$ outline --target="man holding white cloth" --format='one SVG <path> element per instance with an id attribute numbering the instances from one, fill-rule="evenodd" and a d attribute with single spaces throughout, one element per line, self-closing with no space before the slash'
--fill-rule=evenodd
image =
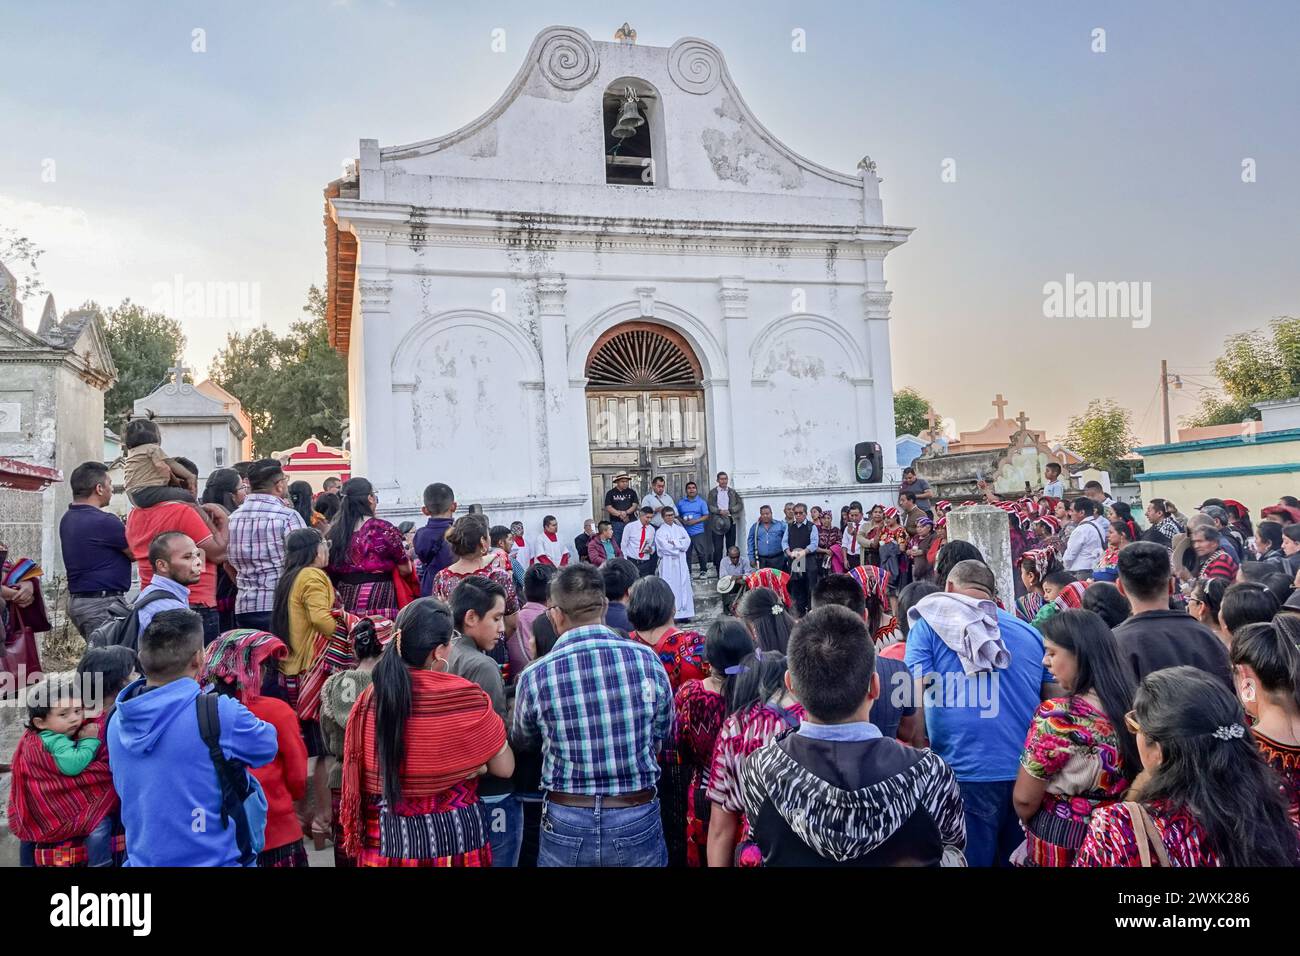
<path id="1" fill-rule="evenodd" d="M 957 563 L 947 577 L 946 592 L 926 596 L 910 610 L 905 661 L 915 680 L 913 705 L 922 708 L 931 747 L 954 771 L 961 789 L 967 828 L 967 860 L 971 866 L 1005 866 L 1024 837 L 1011 799 L 1025 734 L 1039 705 L 1056 688 L 1043 665 L 1043 639 L 1037 630 L 997 607 L 994 574 L 982 561 L 968 560 Z"/>

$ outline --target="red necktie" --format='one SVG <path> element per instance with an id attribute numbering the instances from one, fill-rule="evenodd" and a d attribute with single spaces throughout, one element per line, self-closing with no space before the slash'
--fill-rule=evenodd
<path id="1" fill-rule="evenodd" d="M 639 557 L 644 558 L 645 548 L 646 527 L 643 523 L 641 534 L 639 550 Z"/>

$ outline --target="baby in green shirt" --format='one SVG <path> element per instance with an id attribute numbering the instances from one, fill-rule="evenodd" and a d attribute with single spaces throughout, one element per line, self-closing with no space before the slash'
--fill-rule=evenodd
<path id="1" fill-rule="evenodd" d="M 19 837 L 22 865 L 71 865 L 112 866 L 114 862 L 114 835 L 116 816 L 112 811 L 113 791 L 101 750 L 107 744 L 100 739 L 100 720 L 86 718 L 81 683 L 69 675 L 47 675 L 27 689 L 28 727 L 13 755 L 9 815 L 10 829 Z M 84 862 L 67 863 L 35 862 L 41 854 L 54 854 Z"/>
<path id="2" fill-rule="evenodd" d="M 79 697 L 61 695 L 58 699 L 49 701 L 47 706 L 29 707 L 29 728 L 39 734 L 43 745 L 53 758 L 59 771 L 66 776 L 76 776 L 86 770 L 101 746 L 98 723 L 84 720 L 84 707 Z"/>

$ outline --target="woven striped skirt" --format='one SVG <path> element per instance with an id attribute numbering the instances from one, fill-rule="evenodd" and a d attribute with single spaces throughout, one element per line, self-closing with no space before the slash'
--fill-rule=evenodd
<path id="1" fill-rule="evenodd" d="M 380 796 L 367 795 L 364 808 L 365 832 L 362 848 L 355 864 L 360 867 L 402 867 L 425 868 L 448 867 L 491 867 L 491 851 L 487 828 L 475 787 L 466 787 L 462 785 L 438 795 L 430 805 L 428 812 L 411 815 L 389 813 Z"/>

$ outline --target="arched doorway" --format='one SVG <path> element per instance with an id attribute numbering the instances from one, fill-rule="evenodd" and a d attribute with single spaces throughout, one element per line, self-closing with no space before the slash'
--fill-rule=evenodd
<path id="1" fill-rule="evenodd" d="M 633 487 L 644 497 L 654 475 L 665 475 L 668 493 L 675 499 L 683 496 L 686 482 L 693 480 L 706 492 L 707 454 L 705 434 L 703 379 L 700 364 L 687 340 L 671 329 L 649 322 L 624 322 L 612 328 L 596 341 L 586 361 L 588 426 L 593 508 L 598 518 L 603 517 L 603 501 L 615 475 L 625 471 L 633 476 Z"/>

